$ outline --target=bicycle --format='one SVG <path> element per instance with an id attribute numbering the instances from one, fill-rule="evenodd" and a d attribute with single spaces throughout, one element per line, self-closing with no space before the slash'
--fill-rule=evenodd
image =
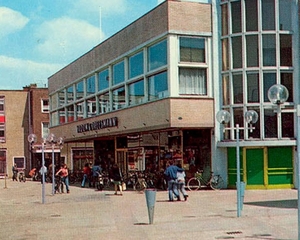
<path id="1" fill-rule="evenodd" d="M 207 179 L 203 178 L 203 171 L 199 170 L 195 173 L 195 176 L 189 179 L 187 183 L 187 188 L 191 191 L 196 191 L 204 186 L 209 186 L 214 190 L 220 190 L 223 186 L 224 182 L 221 176 L 219 175 L 214 175 L 212 171 L 209 178 L 210 179 Z"/>

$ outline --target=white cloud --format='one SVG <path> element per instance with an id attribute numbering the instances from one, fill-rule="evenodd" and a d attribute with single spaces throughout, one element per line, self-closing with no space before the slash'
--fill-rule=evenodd
<path id="1" fill-rule="evenodd" d="M 0 55 L 0 63 L 1 61 L 0 69 L 0 73 L 1 89 L 21 89 L 23 87 L 32 83 L 37 83 L 41 87 L 47 84 L 47 78 L 56 72 L 64 66 L 57 64 L 50 64 L 34 62 L 34 61 L 18 59 Z"/>
<path id="2" fill-rule="evenodd" d="M 0 38 L 1 38 L 12 33 L 17 31 L 21 29 L 28 23 L 29 19 L 20 13 L 9 8 L 4 7 L 0 7 L 0 30 L 1 28 L 0 34 Z"/>
<path id="3" fill-rule="evenodd" d="M 39 28 L 36 33 L 36 36 L 39 40 L 39 44 L 37 48 L 38 53 L 40 54 L 48 61 L 63 63 L 66 63 L 74 60 L 91 49 L 95 46 L 100 42 L 100 29 L 92 25 L 85 21 L 81 20 L 72 19 L 67 17 L 62 17 L 48 22 L 44 22 Z M 101 35 L 102 39 L 106 37 L 104 35 L 102 32 Z"/>

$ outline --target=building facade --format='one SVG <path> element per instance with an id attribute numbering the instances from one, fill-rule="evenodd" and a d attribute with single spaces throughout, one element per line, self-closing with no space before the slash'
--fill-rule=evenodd
<path id="1" fill-rule="evenodd" d="M 0 90 L 0 140 L 1 144 L 0 149 L 0 178 L 5 176 L 12 177 L 12 166 L 16 163 L 18 170 L 24 170 L 27 174 L 33 166 L 38 164 L 32 158 L 32 151 L 26 137 L 34 130 L 39 139 L 37 143 L 41 142 L 42 137 L 48 135 L 49 125 L 49 113 L 48 88 L 37 88 L 35 84 L 31 84 L 31 85 L 24 87 L 23 90 Z"/>
<path id="2" fill-rule="evenodd" d="M 248 188 L 294 187 L 295 116 L 292 111 L 298 100 L 298 84 L 296 80 L 298 75 L 298 36 L 296 36 L 298 23 L 298 1 L 260 0 L 218 1 L 214 0 L 182 1 L 168 1 L 163 3 L 67 66 L 49 78 L 48 82 L 50 103 L 51 132 L 64 138 L 66 145 L 61 151 L 72 170 L 80 170 L 86 161 L 99 161 L 105 169 L 115 162 L 119 163 L 123 171 L 150 169 L 154 171 L 164 169 L 169 159 L 181 162 L 186 169 L 189 178 L 199 169 L 220 174 L 226 181 L 226 187 L 234 187 L 236 179 L 235 146 L 235 127 L 238 123 L 243 130 L 240 135 L 241 143 L 242 176 Z M 266 96 L 269 86 L 280 82 L 290 90 L 290 96 L 281 114 L 277 114 Z M 249 110 L 256 110 L 260 118 L 253 132 L 248 131 L 244 113 Z M 217 112 L 222 109 L 231 112 L 231 122 L 225 127 L 215 121 Z M 292 14 L 283 14 L 288 10 Z"/>

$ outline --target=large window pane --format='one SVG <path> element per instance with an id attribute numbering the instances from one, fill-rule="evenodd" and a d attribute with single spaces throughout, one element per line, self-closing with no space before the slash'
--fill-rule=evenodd
<path id="1" fill-rule="evenodd" d="M 233 68 L 242 68 L 242 38 L 240 37 L 233 37 L 232 40 L 232 46 L 233 64 Z"/>
<path id="2" fill-rule="evenodd" d="M 79 102 L 81 103 L 77 103 L 76 106 L 76 112 L 77 120 L 80 120 L 84 118 L 84 110 L 85 112 L 84 102 Z"/>
<path id="3" fill-rule="evenodd" d="M 98 91 L 101 91 L 107 89 L 109 86 L 109 70 L 107 69 L 105 70 L 104 70 L 98 73 Z"/>
<path id="4" fill-rule="evenodd" d="M 258 65 L 258 51 L 259 53 L 258 46 L 258 37 L 257 35 L 254 35 L 250 36 L 246 36 L 246 40 L 247 58 L 247 67 L 257 67 Z"/>
<path id="5" fill-rule="evenodd" d="M 252 74 L 247 74 L 247 99 L 248 103 L 258 103 L 259 101 L 259 74 L 257 73 L 250 73 Z"/>
<path id="6" fill-rule="evenodd" d="M 242 75 L 240 74 L 236 74 L 238 75 L 233 75 L 233 87 L 234 103 L 236 104 L 238 103 L 242 103 L 243 101 L 243 82 Z"/>
<path id="7" fill-rule="evenodd" d="M 289 94 L 289 98 L 288 96 L 287 102 L 291 102 L 295 101 L 293 99 L 293 74 L 291 73 L 281 73 L 281 84 L 285 86 L 288 90 Z"/>
<path id="8" fill-rule="evenodd" d="M 87 95 L 90 95 L 95 93 L 95 76 L 93 76 L 95 75 L 91 76 L 87 79 L 86 84 L 86 91 Z"/>
<path id="9" fill-rule="evenodd" d="M 282 120 L 281 118 L 282 124 L 282 137 L 294 138 L 294 114 L 292 113 L 282 113 Z"/>
<path id="10" fill-rule="evenodd" d="M 223 76 L 222 80 L 223 84 L 223 105 L 229 105 L 230 103 L 230 90 L 229 77 L 230 76 L 227 75 Z"/>
<path id="11" fill-rule="evenodd" d="M 120 88 L 113 91 L 113 110 L 121 109 L 125 107 L 125 88 L 123 87 Z"/>
<path id="12" fill-rule="evenodd" d="M 226 38 L 227 39 L 222 39 L 222 70 L 225 71 L 229 69 L 229 52 L 228 43 L 228 39 Z"/>
<path id="13" fill-rule="evenodd" d="M 84 92 L 84 85 L 83 81 L 80 81 L 80 82 L 76 84 L 76 99 L 79 99 L 83 98 L 84 94 L 83 96 Z"/>
<path id="14" fill-rule="evenodd" d="M 67 103 L 69 103 L 73 101 L 74 101 L 74 91 L 73 86 L 71 86 L 67 88 Z"/>
<path id="15" fill-rule="evenodd" d="M 110 103 L 109 98 L 109 94 L 108 92 L 104 94 L 103 94 L 98 97 L 99 105 L 99 110 L 98 108 L 99 114 L 102 114 L 110 111 Z"/>
<path id="16" fill-rule="evenodd" d="M 246 0 L 245 2 L 246 20 L 246 31 L 257 31 L 258 29 L 258 15 L 257 4 L 257 0 Z"/>
<path id="17" fill-rule="evenodd" d="M 152 76 L 148 78 L 148 100 L 154 100 L 166 97 L 168 96 L 168 87 L 167 72 L 163 72 L 156 75 Z"/>
<path id="18" fill-rule="evenodd" d="M 65 90 L 63 90 L 58 93 L 59 102 L 59 106 L 64 106 L 65 102 Z"/>
<path id="19" fill-rule="evenodd" d="M 205 62 L 205 39 L 201 38 L 196 38 L 180 37 L 180 61 L 183 62 Z"/>
<path id="20" fill-rule="evenodd" d="M 140 75 L 144 73 L 144 55 L 142 51 L 130 57 L 129 60 L 129 78 L 133 78 Z"/>
<path id="21" fill-rule="evenodd" d="M 244 125 L 244 117 L 243 108 L 233 108 L 234 118 L 234 127 L 237 125 L 235 124 L 239 124 L 239 126 L 241 129 Z M 240 131 L 239 134 L 240 139 L 244 139 L 244 131 Z M 235 135 L 236 137 L 236 134 Z"/>
<path id="22" fill-rule="evenodd" d="M 265 109 L 264 112 L 264 118 L 265 134 L 265 138 L 277 138 L 277 113 L 272 109 Z"/>
<path id="23" fill-rule="evenodd" d="M 207 93 L 207 84 L 206 69 L 190 68 L 180 68 L 179 71 L 179 94 L 201 95 L 206 95 Z"/>
<path id="24" fill-rule="evenodd" d="M 166 65 L 167 65 L 167 40 L 162 41 L 148 48 L 148 70 L 150 71 Z"/>
<path id="25" fill-rule="evenodd" d="M 293 6 L 292 7 L 293 1 L 291 0 L 283 0 L 279 1 L 279 18 L 280 30 L 292 30 L 292 18 Z"/>
<path id="26" fill-rule="evenodd" d="M 242 24 L 241 17 L 241 3 L 240 1 L 236 1 L 231 3 L 231 10 L 232 18 L 231 16 L 232 22 L 232 33 L 242 32 L 241 31 L 241 22 Z"/>
<path id="27" fill-rule="evenodd" d="M 71 105 L 67 107 L 67 122 L 73 122 L 74 120 L 74 105 Z"/>
<path id="28" fill-rule="evenodd" d="M 263 30 L 275 30 L 275 0 L 263 0 L 261 1 L 262 7 L 262 13 L 263 11 L 262 18 L 262 26 Z"/>
<path id="29" fill-rule="evenodd" d="M 276 40 L 275 35 L 263 35 L 263 65 L 266 66 L 275 66 L 276 64 Z"/>
<path id="30" fill-rule="evenodd" d="M 119 83 L 124 82 L 125 78 L 125 72 L 124 65 L 124 61 L 118 63 L 114 65 L 113 66 L 113 83 L 114 85 Z"/>
<path id="31" fill-rule="evenodd" d="M 268 96 L 267 94 L 270 87 L 276 83 L 276 73 L 264 73 L 263 76 L 263 82 L 264 98 L 264 102 L 269 102 Z"/>
<path id="32" fill-rule="evenodd" d="M 58 115 L 59 113 L 59 124 L 62 124 L 66 122 L 65 117 L 65 110 L 64 109 L 60 109 Z"/>
<path id="33" fill-rule="evenodd" d="M 144 80 L 142 80 L 137 82 L 136 82 L 129 85 L 129 105 L 134 105 L 138 104 L 143 103 L 144 99 Z"/>
<path id="34" fill-rule="evenodd" d="M 92 98 L 87 100 L 87 117 L 92 117 L 96 116 L 96 98 L 94 97 Z"/>
<path id="35" fill-rule="evenodd" d="M 221 6 L 222 22 L 222 36 L 227 35 L 228 35 L 228 4 L 224 4 Z"/>
<path id="36" fill-rule="evenodd" d="M 280 65 L 283 66 L 291 66 L 293 65 L 292 60 L 292 35 L 280 35 Z"/>

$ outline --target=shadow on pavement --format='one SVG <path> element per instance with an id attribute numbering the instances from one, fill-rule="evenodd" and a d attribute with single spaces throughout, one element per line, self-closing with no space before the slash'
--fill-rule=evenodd
<path id="1" fill-rule="evenodd" d="M 282 200 L 268 201 L 250 202 L 244 202 L 245 205 L 250 205 L 263 207 L 280 208 L 288 208 L 286 209 L 293 208 L 297 208 L 297 200 L 295 199 L 293 200 Z"/>

